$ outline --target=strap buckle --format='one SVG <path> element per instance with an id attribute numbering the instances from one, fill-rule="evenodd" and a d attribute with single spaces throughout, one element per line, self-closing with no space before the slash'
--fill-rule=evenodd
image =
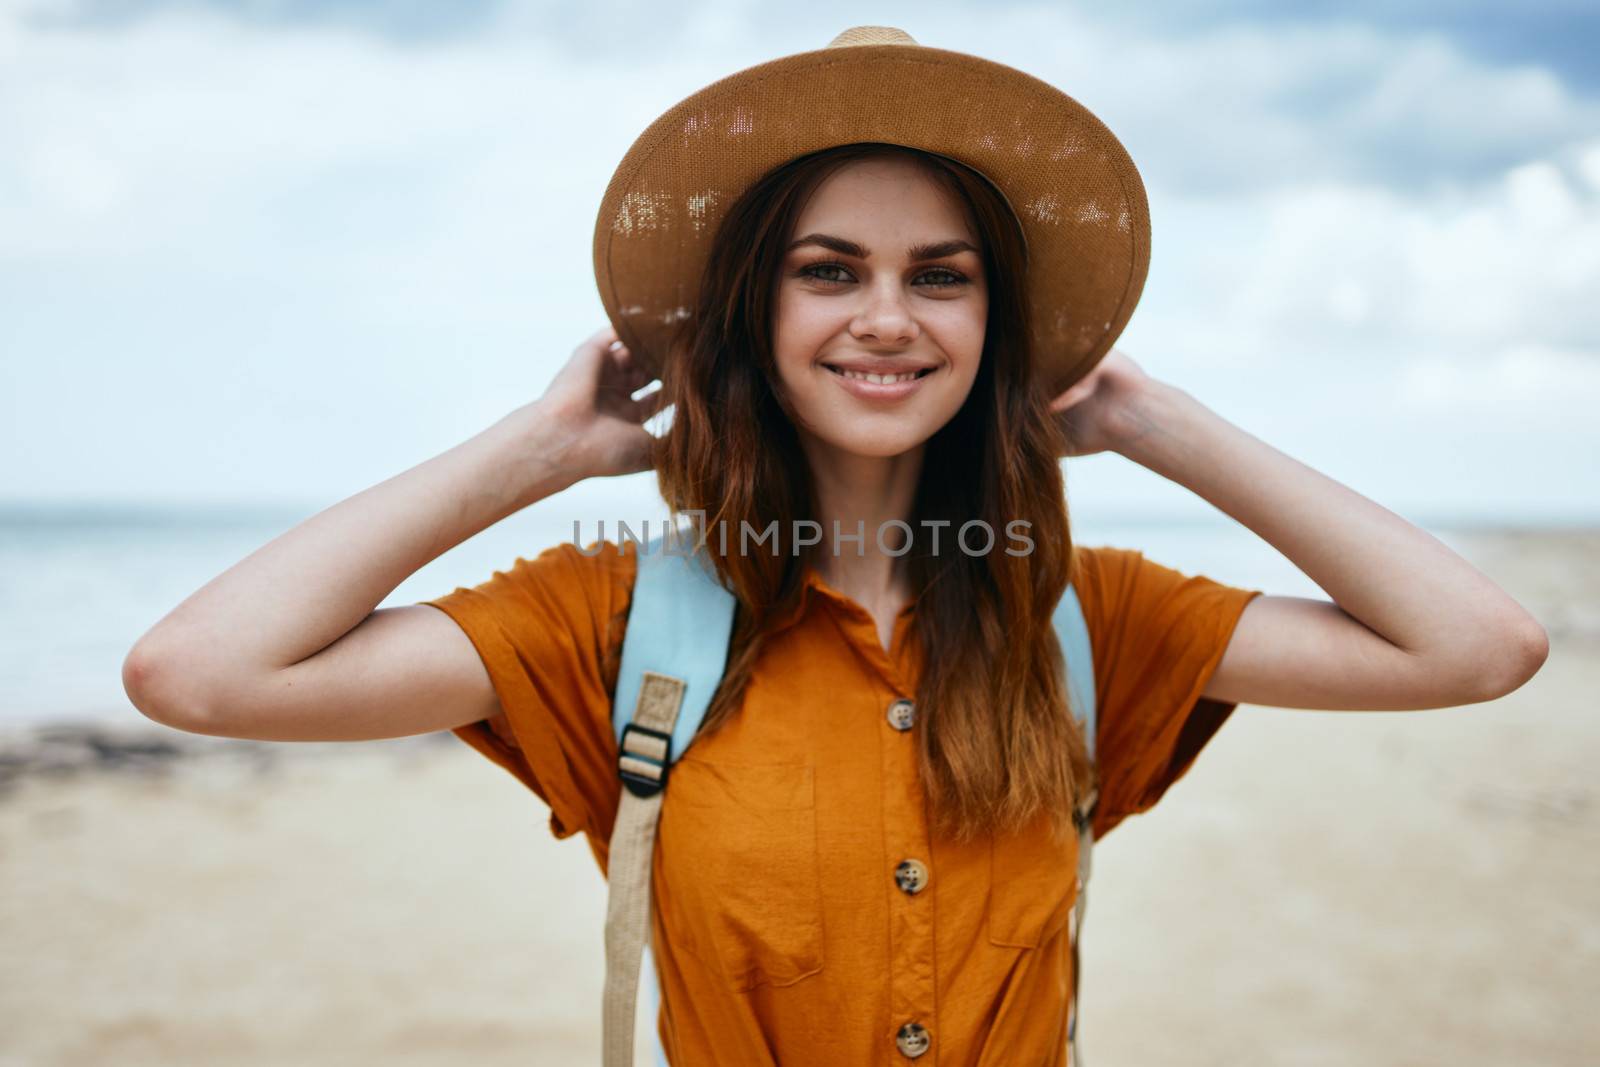
<path id="1" fill-rule="evenodd" d="M 619 776 L 630 793 L 643 798 L 654 796 L 664 788 L 670 768 L 672 735 L 629 721 L 624 727 L 619 744 Z"/>

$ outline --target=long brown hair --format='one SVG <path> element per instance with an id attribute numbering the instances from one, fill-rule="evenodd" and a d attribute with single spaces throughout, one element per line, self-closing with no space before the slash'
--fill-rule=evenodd
<path id="1" fill-rule="evenodd" d="M 850 144 L 799 157 L 767 173 L 730 206 L 716 233 L 695 306 L 664 360 L 663 387 L 675 413 L 653 459 L 662 493 L 673 513 L 703 512 L 709 553 L 723 582 L 739 601 L 727 669 L 700 729 L 713 732 L 738 710 L 771 621 L 798 609 L 805 569 L 821 546 L 796 547 L 791 536 L 797 520 L 813 519 L 811 474 L 781 389 L 773 351 L 773 310 L 784 247 L 808 196 L 827 175 L 849 162 L 886 156 L 911 159 L 965 204 L 980 237 L 990 300 L 984 346 L 970 397 L 928 441 L 910 522 L 913 540 L 903 562 L 916 599 L 913 622 L 924 665 L 916 696 L 919 718 L 919 774 L 932 804 L 934 830 L 963 839 L 1016 827 L 1047 811 L 1057 832 L 1068 833 L 1075 801 L 1090 788 L 1092 771 L 1081 731 L 1067 708 L 1063 658 L 1051 624 L 1052 611 L 1068 583 L 1072 548 L 1059 457 L 1063 454 L 1058 428 L 1031 370 L 1023 237 L 1011 210 L 985 177 L 952 160 L 899 145 Z M 977 556 L 947 547 L 953 532 L 977 518 L 996 534 L 995 549 Z M 764 530 L 777 521 L 778 551 L 738 552 L 739 530 Z M 1030 522 L 1031 555 L 1007 555 L 1002 534 L 1015 519 Z M 946 520 L 944 551 L 931 553 L 923 520 Z M 727 553 L 719 547 L 719 522 L 729 529 Z"/>

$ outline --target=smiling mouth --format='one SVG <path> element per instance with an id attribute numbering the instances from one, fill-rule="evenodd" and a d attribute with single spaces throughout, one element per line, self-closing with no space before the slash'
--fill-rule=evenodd
<path id="1" fill-rule="evenodd" d="M 875 384 L 892 384 L 920 379 L 932 373 L 936 368 L 924 368 L 920 370 L 891 375 L 869 373 L 841 368 L 824 364 L 833 373 L 842 377 L 869 382 Z"/>

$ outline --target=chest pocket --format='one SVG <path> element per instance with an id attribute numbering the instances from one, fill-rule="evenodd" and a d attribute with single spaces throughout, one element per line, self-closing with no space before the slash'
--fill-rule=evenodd
<path id="1" fill-rule="evenodd" d="M 999 945 L 1034 949 L 1052 938 L 1068 921 L 1077 896 L 1078 841 L 1074 834 L 1058 841 L 1051 833 L 1044 814 L 1024 831 L 996 835 L 992 840 L 991 881 L 988 923 L 990 942 Z"/>
<path id="2" fill-rule="evenodd" d="M 807 763 L 729 764 L 684 756 L 674 765 L 661 810 L 657 844 L 661 891 L 658 901 L 663 928 L 674 944 L 721 974 L 730 989 L 743 992 L 763 984 L 786 986 L 823 969 L 823 934 L 813 766 Z"/>

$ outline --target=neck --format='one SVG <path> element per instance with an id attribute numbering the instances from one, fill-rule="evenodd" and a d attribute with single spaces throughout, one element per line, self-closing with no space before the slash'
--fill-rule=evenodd
<path id="1" fill-rule="evenodd" d="M 832 587 L 871 610 L 897 608 L 911 598 L 901 558 L 887 553 L 900 550 L 906 529 L 886 524 L 896 520 L 909 524 L 924 456 L 924 445 L 897 456 L 874 457 L 845 453 L 811 441 L 806 449 L 811 469 L 817 520 L 822 528 L 820 550 L 815 566 L 821 578 Z"/>

